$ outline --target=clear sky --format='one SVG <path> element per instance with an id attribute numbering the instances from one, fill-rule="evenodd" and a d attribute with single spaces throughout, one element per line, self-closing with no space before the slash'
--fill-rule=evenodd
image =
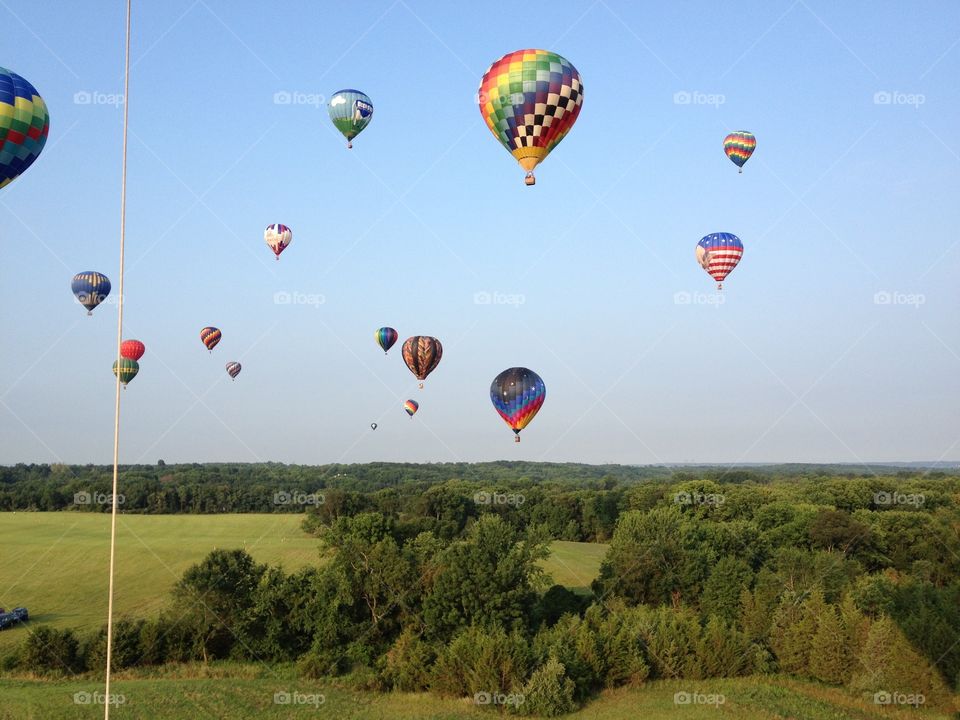
<path id="1" fill-rule="evenodd" d="M 952 460 L 960 459 L 960 243 L 960 5 L 954 2 L 828 2 L 821 0 L 650 3 L 381 0 L 349 3 L 188 0 L 134 1 L 125 334 L 147 344 L 139 375 L 123 393 L 121 462 L 263 460 L 301 463 L 512 459 L 628 463 L 685 462 Z M 116 307 L 104 304 L 89 318 L 69 293 L 73 273 L 99 269 L 117 282 L 123 3 L 0 2 L 0 64 L 30 79 L 50 105 L 51 136 L 37 164 L 0 194 L 0 268 L 5 300 L 0 311 L 0 461 L 108 462 L 111 458 Z M 480 76 L 503 53 L 526 47 L 543 47 L 566 56 L 580 71 L 586 95 L 578 123 L 525 188 L 518 165 L 487 131 L 474 102 Z M 547 401 L 518 444 L 490 405 L 488 384 L 499 371 L 516 364 L 533 368 L 547 383 Z M 380 325 L 441 338 L 445 356 L 422 391 L 401 361 L 398 344 L 386 359 L 372 340 Z M 744 260 L 726 281 L 721 303 L 693 255 L 697 240 L 715 231 L 734 232 L 745 244 Z M 376 105 L 373 121 L 348 152 L 329 121 L 323 100 L 344 86 L 364 90 Z M 722 137 L 735 128 L 754 131 L 759 147 L 741 176 L 722 153 Z M 277 263 L 261 238 L 273 221 L 292 226 L 294 242 Z M 197 336 L 205 324 L 221 327 L 224 340 L 209 355 Z M 412 421 L 401 408 L 408 396 L 422 405 Z M 230 359 L 244 364 L 235 383 L 223 370 Z"/>

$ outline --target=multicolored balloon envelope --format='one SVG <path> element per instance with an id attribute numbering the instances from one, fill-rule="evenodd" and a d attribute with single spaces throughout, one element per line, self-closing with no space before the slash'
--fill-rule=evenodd
<path id="1" fill-rule="evenodd" d="M 267 227 L 264 233 L 264 240 L 274 253 L 278 261 L 280 254 L 292 243 L 292 231 L 288 226 L 281 224 L 272 224 Z"/>
<path id="2" fill-rule="evenodd" d="M 423 388 L 423 381 L 438 365 L 442 357 L 442 345 L 436 338 L 428 336 L 412 336 L 405 341 L 402 347 L 402 355 L 405 363 L 412 373 L 421 381 L 418 387 Z"/>
<path id="3" fill-rule="evenodd" d="M 121 344 L 121 348 L 120 349 L 122 357 L 136 361 L 139 361 L 145 352 L 145 345 L 141 342 L 137 340 L 124 340 Z"/>
<path id="4" fill-rule="evenodd" d="M 733 234 L 720 232 L 708 235 L 700 240 L 696 248 L 696 258 L 701 266 L 718 284 L 718 290 L 722 290 L 722 282 L 737 265 L 742 257 L 744 248 L 740 239 Z"/>
<path id="5" fill-rule="evenodd" d="M 419 404 L 415 400 L 409 399 L 404 403 L 404 408 L 407 413 L 411 418 L 416 413 L 419 408 Z"/>
<path id="6" fill-rule="evenodd" d="M 527 173 L 525 181 L 527 185 L 535 184 L 534 169 L 564 138 L 575 123 L 581 109 L 583 100 L 583 88 L 578 71 L 570 62 L 558 54 L 538 49 L 526 49 L 509 53 L 493 63 L 481 79 L 478 95 L 480 112 L 493 135 L 514 157 Z"/>
<path id="7" fill-rule="evenodd" d="M 201 340 L 210 352 L 220 342 L 222 335 L 220 329 L 210 326 L 202 329 L 200 335 Z"/>
<path id="8" fill-rule="evenodd" d="M 398 338 L 398 333 L 394 328 L 388 327 L 382 327 L 375 332 L 375 340 L 384 351 L 385 355 L 387 354 L 390 348 L 394 345 Z"/>
<path id="9" fill-rule="evenodd" d="M 490 388 L 491 400 L 496 410 L 516 435 L 516 442 L 520 441 L 519 433 L 527 426 L 536 415 L 544 403 L 546 391 L 544 382 L 535 372 L 523 367 L 514 367 L 501 372 L 493 381 Z"/>
<path id="10" fill-rule="evenodd" d="M 328 105 L 329 115 L 334 125 L 348 139 L 347 147 L 352 149 L 352 141 L 359 133 L 363 131 L 372 120 L 373 108 L 372 100 L 364 93 L 358 90 L 350 89 L 344 89 L 334 93 Z"/>
<path id="11" fill-rule="evenodd" d="M 234 379 L 238 376 L 241 371 L 242 367 L 239 362 L 228 362 L 226 365 L 226 370 L 232 379 Z"/>
<path id="12" fill-rule="evenodd" d="M 111 289 L 110 280 L 104 275 L 95 271 L 87 271 L 76 274 L 72 279 L 71 288 L 78 301 L 87 309 L 88 315 L 92 315 L 93 309 L 103 302 L 109 294 Z"/>
<path id="13" fill-rule="evenodd" d="M 30 167 L 41 153 L 49 134 L 49 114 L 44 101 L 30 83 L 15 73 L 0 66 L 0 188 L 5 187 Z"/>
<path id="14" fill-rule="evenodd" d="M 119 377 L 120 382 L 125 386 L 139 373 L 139 366 L 137 361 L 127 358 L 122 358 L 119 362 L 119 373 L 118 370 L 118 361 L 113 362 L 113 374 Z"/>
<path id="15" fill-rule="evenodd" d="M 736 131 L 727 135 L 723 142 L 724 151 L 729 159 L 740 168 L 738 173 L 742 173 L 742 167 L 745 163 L 752 155 L 756 147 L 756 139 L 754 135 L 747 131 Z"/>

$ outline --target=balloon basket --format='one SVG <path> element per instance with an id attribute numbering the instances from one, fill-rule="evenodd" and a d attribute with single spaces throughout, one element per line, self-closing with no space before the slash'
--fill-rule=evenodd
<path id="1" fill-rule="evenodd" d="M 419 383 L 419 389 L 421 389 L 422 390 L 424 386 L 423 382 Z"/>
<path id="2" fill-rule="evenodd" d="M 738 170 L 738 174 L 742 174 L 742 168 L 741 166 Z"/>
<path id="3" fill-rule="evenodd" d="M 352 149 L 352 142 L 348 141 L 347 145 L 347 149 Z"/>
<path id="4" fill-rule="evenodd" d="M 88 316 L 92 316 L 92 310 L 88 310 L 87 313 Z"/>
<path id="5" fill-rule="evenodd" d="M 718 282 L 717 286 L 717 290 L 720 291 L 722 291 L 723 287 L 722 282 Z"/>
<path id="6" fill-rule="evenodd" d="M 534 174 L 530 171 L 525 177 L 524 181 L 526 186 L 531 186 L 535 185 L 536 181 Z"/>
<path id="7" fill-rule="evenodd" d="M 520 437 L 521 436 L 517 435 L 515 437 L 515 442 L 518 443 L 520 442 Z"/>

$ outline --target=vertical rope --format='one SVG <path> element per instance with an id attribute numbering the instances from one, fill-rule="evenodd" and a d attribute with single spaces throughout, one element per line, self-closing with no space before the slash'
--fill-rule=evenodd
<path id="1" fill-rule="evenodd" d="M 122 141 L 122 161 L 120 219 L 119 296 L 118 305 L 117 344 L 117 371 L 115 394 L 115 411 L 111 513 L 108 611 L 107 626 L 104 719 L 109 720 L 110 714 L 111 668 L 113 636 L 113 608 L 116 531 L 118 504 L 118 471 L 121 383 L 120 365 L 123 324 L 125 232 L 126 209 L 127 152 L 129 105 L 131 6 L 132 0 L 126 1 L 125 59 L 124 70 L 124 107 Z"/>

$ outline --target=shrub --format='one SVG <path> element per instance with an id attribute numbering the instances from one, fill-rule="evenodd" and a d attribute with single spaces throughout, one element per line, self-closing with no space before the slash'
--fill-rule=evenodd
<path id="1" fill-rule="evenodd" d="M 520 693 L 524 701 L 517 706 L 517 713 L 547 717 L 554 717 L 572 712 L 576 707 L 574 700 L 574 682 L 566 676 L 564 665 L 552 656 L 546 663 L 535 671 L 527 683 L 523 685 Z"/>
<path id="2" fill-rule="evenodd" d="M 429 672 L 436 659 L 436 654 L 431 646 L 426 643 L 416 634 L 410 630 L 405 630 L 397 639 L 394 644 L 384 657 L 382 677 L 385 683 L 395 690 L 407 692 L 417 692 L 427 689 L 430 680 Z"/>
<path id="3" fill-rule="evenodd" d="M 60 675 L 76 673 L 83 669 L 79 651 L 79 643 L 72 629 L 57 630 L 48 626 L 39 626 L 30 632 L 21 645 L 18 662 L 19 666 L 27 671 L 43 675 Z"/>
<path id="4" fill-rule="evenodd" d="M 472 625 L 458 633 L 440 656 L 432 672 L 431 687 L 442 694 L 450 696 L 470 696 L 479 693 L 504 693 L 519 685 L 526 679 L 530 658 L 529 648 L 523 636 L 517 631 L 509 634 L 499 625 L 485 627 Z"/>

